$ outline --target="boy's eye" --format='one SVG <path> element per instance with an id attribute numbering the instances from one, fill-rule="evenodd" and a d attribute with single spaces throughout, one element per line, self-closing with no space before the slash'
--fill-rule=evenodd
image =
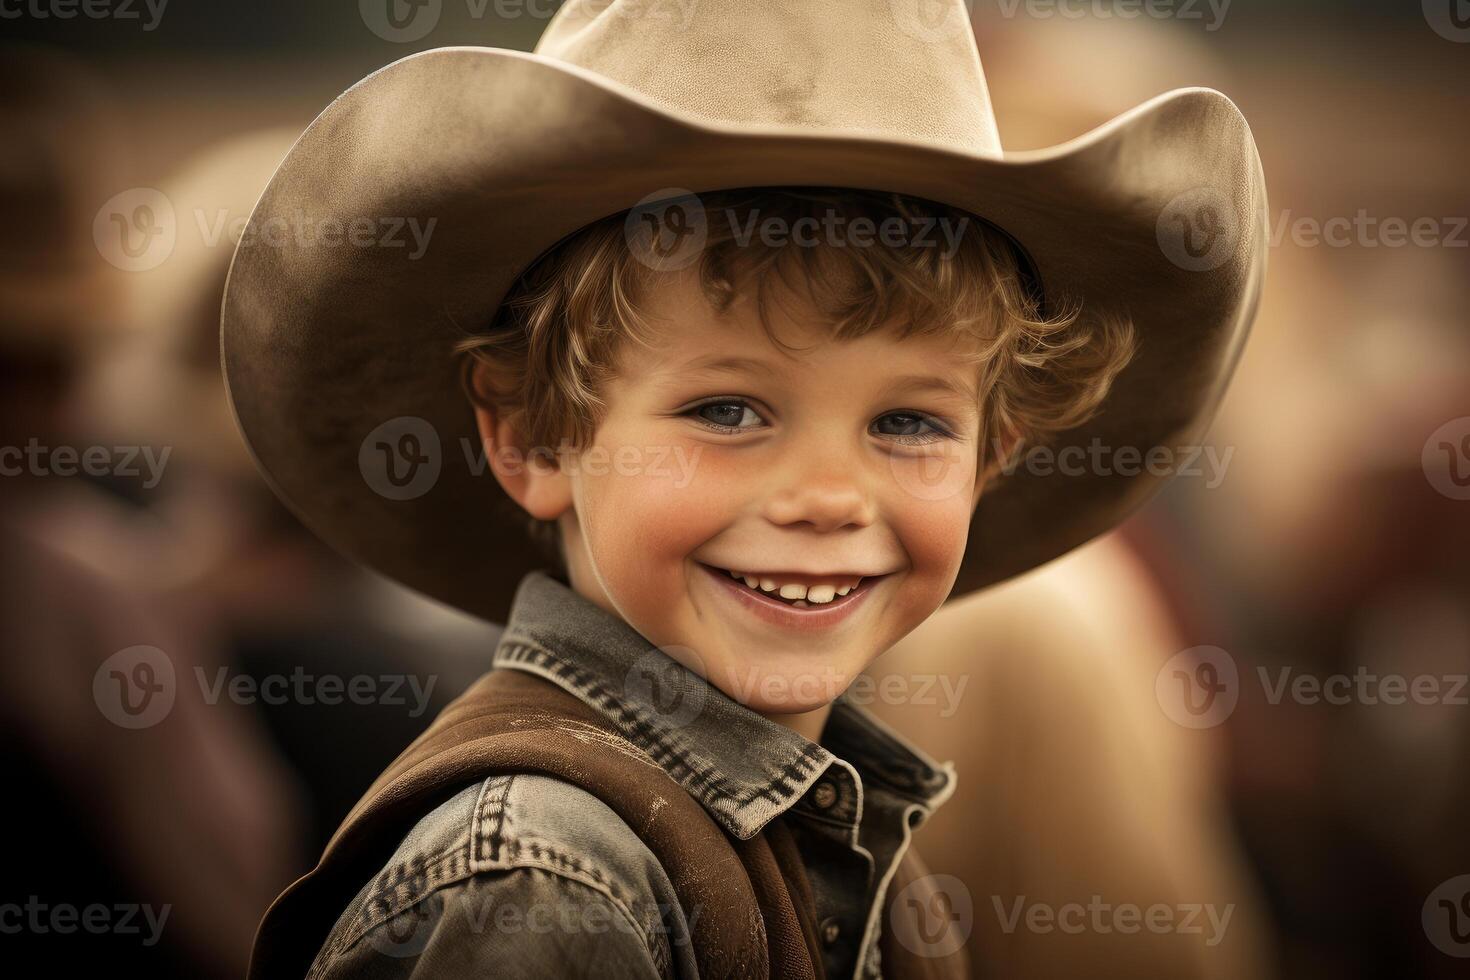
<path id="1" fill-rule="evenodd" d="M 717 429 L 728 430 L 748 428 L 760 423 L 760 417 L 745 402 L 727 400 L 709 402 L 696 406 L 689 411 L 699 420 Z"/>
<path id="2" fill-rule="evenodd" d="M 919 444 L 931 442 L 947 436 L 949 433 L 928 416 L 915 412 L 892 412 L 880 417 L 873 424 L 878 434 L 888 436 L 895 441 L 905 444 Z"/>
<path id="3" fill-rule="evenodd" d="M 929 416 L 919 412 L 900 411 L 887 413 L 875 420 L 872 426 L 874 433 L 899 444 L 914 445 L 926 444 L 950 436 L 949 430 Z M 697 422 L 709 428 L 728 433 L 751 430 L 764 424 L 762 417 L 745 401 L 729 398 L 707 402 L 693 407 L 683 414 L 693 416 Z"/>

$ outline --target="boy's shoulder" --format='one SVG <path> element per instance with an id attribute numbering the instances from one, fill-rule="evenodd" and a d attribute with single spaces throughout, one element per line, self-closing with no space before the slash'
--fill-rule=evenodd
<path id="1" fill-rule="evenodd" d="M 461 789 L 418 821 L 383 867 L 364 885 L 339 918 L 312 965 L 308 980 L 355 976 L 408 977 L 430 962 L 471 974 L 480 966 L 494 975 L 524 964 L 527 975 L 577 976 L 595 965 L 598 976 L 651 978 L 685 974 L 689 929 L 667 873 L 651 850 L 616 812 L 586 789 L 554 777 L 532 773 L 497 774 Z"/>

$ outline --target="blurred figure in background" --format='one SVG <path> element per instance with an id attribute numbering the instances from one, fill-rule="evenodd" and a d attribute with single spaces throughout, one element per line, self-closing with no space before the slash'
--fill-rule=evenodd
<path id="1" fill-rule="evenodd" d="M 1104 20 L 1038 22 L 992 16 L 983 23 L 1002 56 L 987 61 L 997 104 L 1030 106 L 1001 119 L 1044 120 L 1033 132 L 1005 135 L 1019 146 L 1048 144 L 1096 125 L 1127 104 L 1178 84 L 1204 84 L 1230 91 L 1252 121 L 1270 178 L 1273 249 L 1262 313 L 1209 439 L 1229 468 L 1221 482 L 1181 478 L 1120 534 L 1141 555 L 1179 633 L 1170 654 L 1205 645 L 1220 648 L 1234 667 L 1238 706 L 1209 730 L 1175 735 L 1195 743 L 1221 741 L 1232 816 L 1277 922 L 1280 974 L 1296 978 L 1452 977 L 1464 973 L 1445 918 L 1463 895 L 1437 891 L 1470 868 L 1470 714 L 1462 681 L 1470 672 L 1470 507 L 1454 485 L 1469 476 L 1470 377 L 1469 191 L 1463 161 L 1470 144 L 1464 47 L 1445 42 L 1413 17 L 1376 28 L 1345 18 L 1257 24 L 1243 7 L 1213 36 L 1186 23 Z M 1049 65 L 1044 91 L 1007 69 L 1027 62 Z M 1421 703 L 1391 686 L 1417 681 L 1436 690 Z M 1131 73 L 1137 86 L 1129 92 L 1095 84 L 1103 76 L 1126 82 Z M 1428 220 L 1418 240 L 1403 230 Z"/>
<path id="2" fill-rule="evenodd" d="M 108 469 L 127 449 L 102 443 L 73 412 L 76 385 L 90 358 L 122 338 L 125 280 L 93 243 L 94 214 L 113 192 L 119 158 L 115 115 L 93 79 L 56 51 L 10 47 L 0 57 L 0 210 L 14 221 L 0 264 L 0 724 L 9 804 L 14 821 L 3 886 L 7 951 L 64 973 L 113 971 L 150 976 L 232 976 L 244 969 L 258 912 L 290 872 L 297 829 L 287 776 L 248 710 L 189 697 L 195 670 L 218 662 L 206 628 L 185 608 L 156 594 L 147 578 L 124 574 L 118 556 L 136 561 L 159 543 L 159 535 L 133 507 L 77 474 Z"/>
<path id="3" fill-rule="evenodd" d="M 294 870 L 302 871 L 377 773 L 475 676 L 488 658 L 498 630 L 432 605 L 345 562 L 302 527 L 261 478 L 233 421 L 220 368 L 219 310 L 231 257 L 255 203 L 301 128 L 289 126 L 244 133 L 205 147 L 157 184 L 174 213 L 175 241 L 166 260 L 132 278 L 131 311 L 141 326 L 134 341 L 103 362 L 90 377 L 84 407 L 111 440 L 159 442 L 175 450 L 165 478 L 145 495 L 148 515 L 160 526 L 163 547 L 148 555 L 136 571 L 159 590 L 200 609 L 235 674 L 266 689 L 275 680 L 284 696 L 258 697 L 252 702 L 303 789 L 307 826 Z M 344 694 L 356 677 L 362 696 Z M 341 683 L 338 697 L 317 685 Z"/>
<path id="4" fill-rule="evenodd" d="M 1285 967 L 1300 978 L 1463 977 L 1464 961 L 1447 953 L 1447 910 L 1434 897 L 1440 886 L 1470 871 L 1470 690 L 1463 681 L 1470 673 L 1470 506 L 1462 489 L 1470 472 L 1470 234 L 1452 239 L 1470 209 L 1464 166 L 1441 166 L 1467 153 L 1465 89 L 1402 79 L 1393 96 L 1352 102 L 1353 127 L 1378 134 L 1365 148 L 1406 180 L 1374 184 L 1324 151 L 1325 133 L 1343 120 L 1286 118 L 1269 97 L 1282 76 L 1260 77 L 1257 126 L 1272 127 L 1276 146 L 1273 273 L 1254 339 L 1215 426 L 1216 442 L 1239 448 L 1227 481 L 1213 492 L 1195 484 L 1179 486 L 1151 515 L 1170 601 L 1194 634 L 1228 651 L 1239 672 L 1240 704 L 1225 726 L 1232 748 L 1231 786 L 1240 819 L 1286 935 Z M 1340 76 L 1328 70 L 1318 77 L 1294 74 L 1293 91 L 1309 104 L 1330 105 Z M 1390 218 L 1409 226 L 1429 218 L 1432 235 L 1391 246 Z M 1433 155 L 1421 152 L 1426 133 L 1438 143 Z M 1440 897 L 1456 907 L 1464 890 Z"/>
<path id="5" fill-rule="evenodd" d="M 1112 534 L 1021 578 L 944 607 L 873 667 L 865 704 L 939 758 L 953 760 L 959 776 L 955 797 L 915 834 L 934 872 L 957 876 L 968 909 L 956 925 L 967 933 L 976 977 L 1211 978 L 1272 977 L 1268 916 L 1229 825 L 1221 791 L 1221 744 L 1174 725 L 1155 702 L 1155 676 L 1183 643 L 1144 568 L 1120 536 Z M 1157 927 L 1145 927 L 1145 913 L 1160 917 Z"/>

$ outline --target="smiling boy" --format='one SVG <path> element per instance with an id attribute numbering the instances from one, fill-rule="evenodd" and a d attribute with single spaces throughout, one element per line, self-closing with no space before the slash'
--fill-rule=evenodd
<path id="1" fill-rule="evenodd" d="M 961 0 L 937 20 L 890 0 L 835 4 L 708 0 L 686 22 L 655 18 L 645 4 L 573 1 L 562 7 L 532 56 L 492 49 L 441 49 L 406 59 L 353 87 L 307 130 L 256 209 L 252 224 L 297 207 L 345 221 L 356 213 L 442 216 L 432 248 L 413 266 L 382 252 L 241 242 L 224 303 L 224 356 L 237 418 L 276 489 L 329 542 L 426 593 L 508 625 L 484 676 L 382 775 L 344 822 L 317 868 L 276 901 L 257 936 L 253 976 L 966 976 L 965 895 L 923 867 L 910 833 L 954 792 L 955 774 L 841 696 L 864 669 L 947 600 L 1035 566 L 1108 529 L 1159 483 L 1101 472 L 1051 478 L 1004 466 L 1022 444 L 1173 446 L 1198 437 L 1238 356 L 1260 287 L 1265 201 L 1257 156 L 1241 116 L 1219 93 L 1191 89 L 1160 98 L 1066 146 L 1020 156 L 1002 154 Z M 368 466 L 384 444 L 429 465 L 433 479 L 411 493 L 385 493 Z M 438 447 L 454 438 L 483 444 L 490 472 L 461 472 Z M 1209 264 L 1164 230 L 1210 230 Z M 686 475 L 646 463 L 652 449 L 694 460 Z"/>
<path id="2" fill-rule="evenodd" d="M 534 520 L 575 593 L 624 622 L 740 703 L 817 742 L 832 703 L 870 663 L 931 614 L 947 598 L 964 553 L 967 529 L 988 474 L 1019 439 L 1038 439 L 1086 420 L 1132 352 L 1131 332 L 1124 322 L 1096 322 L 1077 311 L 1047 323 L 1024 292 L 1016 255 L 1003 236 L 951 208 L 891 195 L 811 189 L 725 193 L 675 202 L 680 221 L 708 228 L 703 246 L 687 268 L 657 272 L 640 242 L 625 242 L 625 214 L 591 225 L 540 261 L 507 300 L 500 328 L 459 345 L 476 356 L 470 378 L 479 428 L 504 491 Z M 741 234 L 758 219 L 766 228 L 901 227 L 967 228 L 949 249 L 916 234 L 895 245 Z M 574 461 L 584 453 L 608 457 L 658 445 L 697 462 L 687 483 L 658 467 L 582 475 Z M 561 446 L 561 467 L 503 465 Z M 1028 385 L 1047 386 L 1046 401 L 1023 397 Z"/>

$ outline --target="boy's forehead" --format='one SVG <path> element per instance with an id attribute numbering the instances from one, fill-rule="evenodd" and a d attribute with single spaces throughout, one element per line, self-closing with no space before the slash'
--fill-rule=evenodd
<path id="1" fill-rule="evenodd" d="M 751 292 L 738 290 L 729 310 L 716 313 L 698 283 L 697 276 L 683 275 L 666 279 L 646 299 L 649 345 L 633 359 L 646 373 L 680 372 L 733 373 L 784 372 L 835 360 L 845 348 L 880 353 L 896 373 L 908 367 L 922 365 L 939 374 L 945 366 L 963 367 L 959 353 L 975 345 L 958 336 L 905 336 L 896 323 L 850 340 L 836 340 L 831 325 L 808 299 L 784 288 L 773 292 L 766 303 L 764 324 Z"/>

